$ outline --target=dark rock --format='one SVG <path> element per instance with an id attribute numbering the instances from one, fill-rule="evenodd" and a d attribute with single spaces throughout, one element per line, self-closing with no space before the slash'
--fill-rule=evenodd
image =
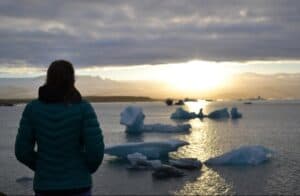
<path id="1" fill-rule="evenodd" d="M 166 165 L 162 165 L 161 167 L 155 169 L 153 173 L 152 174 L 153 177 L 159 179 L 163 179 L 175 177 L 180 177 L 184 176 L 184 172 L 183 172 L 179 170 L 174 167 Z"/>
<path id="2" fill-rule="evenodd" d="M 173 105 L 173 100 L 168 98 L 168 99 L 165 100 L 166 105 L 169 106 Z"/>
<path id="3" fill-rule="evenodd" d="M 183 169 L 201 169 L 202 167 L 202 163 L 198 159 L 192 158 L 183 158 L 181 159 L 177 159 L 169 160 L 169 162 L 172 166 Z"/>

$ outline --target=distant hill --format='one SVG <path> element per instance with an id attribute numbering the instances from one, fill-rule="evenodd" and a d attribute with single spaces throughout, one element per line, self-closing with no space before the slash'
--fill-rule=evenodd
<path id="1" fill-rule="evenodd" d="M 255 97 L 260 96 L 265 98 L 286 99 L 300 99 L 300 74 L 288 74 L 284 73 L 280 74 L 272 74 L 268 75 L 252 73 L 243 73 L 239 74 L 233 75 L 227 83 L 217 88 L 204 91 L 192 91 L 179 90 L 165 83 L 160 82 L 142 81 L 116 81 L 99 77 L 83 76 L 78 76 L 76 79 L 76 85 L 84 97 L 85 96 L 96 97 L 123 96 L 162 98 L 170 97 L 175 98 L 183 98 L 188 97 L 192 98 L 231 99 Z M 31 98 L 37 97 L 38 89 L 45 82 L 45 77 L 37 77 L 33 78 L 0 78 L 0 99 Z"/>
<path id="2" fill-rule="evenodd" d="M 144 97 L 126 96 L 89 96 L 85 97 L 82 97 L 85 99 L 92 102 L 148 102 L 157 101 L 161 101 L 161 100 L 149 98 L 150 97 Z M 9 104 L 15 104 L 31 102 L 32 98 L 19 98 L 11 99 L 13 98 L 6 99 L 0 98 L 0 106 L 12 106 Z"/>
<path id="3" fill-rule="evenodd" d="M 117 96 L 152 97 L 157 98 L 172 92 L 167 84 L 163 84 L 158 82 L 140 81 L 127 81 L 121 82 L 108 79 L 102 79 L 101 77 L 81 76 L 76 76 L 76 86 L 79 90 L 83 96 L 94 96 L 98 97 L 109 96 Z M 0 99 L 31 98 L 35 98 L 38 94 L 38 90 L 39 86 L 43 85 L 46 77 L 36 77 L 34 78 L 0 78 Z M 174 96 L 175 92 L 171 95 Z"/>
<path id="4" fill-rule="evenodd" d="M 244 74 L 239 74 L 232 77 L 228 85 L 225 86 L 221 89 L 212 93 L 212 96 L 217 97 L 234 98 L 238 98 L 257 97 L 258 95 L 266 98 L 283 99 L 300 99 L 300 73 L 294 74 L 285 74 L 287 73 L 279 74 L 270 74 L 270 75 L 250 73 L 242 73 Z"/>

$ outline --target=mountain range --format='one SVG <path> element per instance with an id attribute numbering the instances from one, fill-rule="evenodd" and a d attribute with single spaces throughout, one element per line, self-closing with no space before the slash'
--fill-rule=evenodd
<path id="1" fill-rule="evenodd" d="M 117 81 L 108 79 L 104 79 L 100 77 L 84 76 L 76 76 L 76 86 L 84 96 L 145 96 L 153 98 L 165 98 L 169 97 L 176 98 L 186 98 L 184 97 L 196 98 L 229 99 L 247 98 L 260 96 L 265 98 L 284 99 L 296 99 L 300 98 L 300 73 L 290 74 L 285 73 L 279 74 L 272 74 L 243 73 L 232 76 L 227 83 L 216 88 L 203 91 L 192 91 L 179 90 L 167 83 L 156 81 Z M 32 98 L 37 97 L 39 86 L 43 85 L 45 80 L 45 76 L 38 76 L 40 77 L 28 78 L 0 78 L 0 99 Z"/>

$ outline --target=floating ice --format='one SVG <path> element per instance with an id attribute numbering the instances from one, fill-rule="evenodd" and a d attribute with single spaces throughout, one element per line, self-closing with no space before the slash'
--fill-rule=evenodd
<path id="1" fill-rule="evenodd" d="M 171 114 L 171 119 L 180 119 L 184 120 L 196 118 L 197 116 L 198 115 L 193 112 L 192 113 L 185 110 L 181 108 L 177 108 L 175 112 Z"/>
<path id="2" fill-rule="evenodd" d="M 229 115 L 228 109 L 227 108 L 223 108 L 223 109 L 216 110 L 208 114 L 207 117 L 213 119 L 218 119 L 227 118 L 231 117 Z"/>
<path id="3" fill-rule="evenodd" d="M 273 153 L 272 151 L 262 146 L 245 146 L 237 149 L 235 149 L 220 156 L 213 158 L 210 159 L 205 162 L 205 164 L 210 165 L 257 165 L 264 162 L 269 160 L 271 157 Z"/>
<path id="4" fill-rule="evenodd" d="M 140 153 L 147 157 L 149 159 L 154 159 L 167 158 L 169 152 L 177 151 L 178 148 L 188 144 L 190 143 L 180 140 L 166 140 L 168 141 L 152 142 L 145 142 L 133 143 L 129 143 L 118 145 L 113 146 L 105 148 L 105 153 L 111 155 L 126 159 L 127 155 L 135 153 Z"/>
<path id="5" fill-rule="evenodd" d="M 232 108 L 230 114 L 231 112 L 231 118 L 233 119 L 237 119 L 242 117 L 242 115 L 239 111 L 238 113 L 238 109 L 235 107 Z"/>
<path id="6" fill-rule="evenodd" d="M 203 113 L 203 109 L 201 108 L 198 115 L 193 112 L 191 112 L 191 113 L 181 108 L 177 108 L 177 110 L 173 113 L 171 115 L 171 119 L 180 119 L 184 120 L 196 118 L 202 118 L 200 119 L 207 117 L 211 119 L 220 119 L 229 118 L 230 116 L 230 115 L 227 108 L 216 110 L 212 112 L 207 115 Z M 238 112 L 238 110 L 235 106 L 231 111 L 231 118 L 234 119 L 241 118 L 242 116 L 242 114 Z"/>
<path id="7" fill-rule="evenodd" d="M 169 162 L 172 166 L 184 169 L 200 169 L 202 167 L 202 163 L 198 159 L 192 158 L 182 158 L 180 159 L 175 159 L 169 160 Z"/>
<path id="8" fill-rule="evenodd" d="M 135 153 L 127 155 L 127 159 L 128 159 L 131 165 L 129 168 L 130 169 L 154 169 L 154 172 L 152 173 L 153 177 L 161 179 L 161 178 L 180 177 L 184 175 L 185 174 L 181 171 L 171 166 L 162 164 L 160 160 L 147 160 L 147 157 L 140 153 Z"/>
<path id="9" fill-rule="evenodd" d="M 128 153 L 127 158 L 132 165 L 136 165 L 140 162 L 144 162 L 147 161 L 147 157 L 140 153 L 132 153 L 134 154 L 129 154 Z"/>
<path id="10" fill-rule="evenodd" d="M 162 164 L 160 160 L 148 160 L 147 157 L 140 153 L 135 153 L 127 155 L 127 159 L 128 159 L 131 165 L 129 168 L 132 169 L 149 169 L 149 168 L 153 169 L 158 168 L 162 166 Z"/>
<path id="11" fill-rule="evenodd" d="M 131 106 L 127 106 L 121 113 L 121 117 L 120 124 L 125 125 L 127 129 L 125 130 L 132 133 L 139 133 L 142 128 L 144 124 L 144 120 L 145 116 L 143 113 L 142 109 L 139 107 Z"/>
<path id="12" fill-rule="evenodd" d="M 191 127 L 189 124 L 179 125 L 176 126 L 157 123 L 158 124 L 152 124 L 144 125 L 144 120 L 145 116 L 141 108 L 136 106 L 127 106 L 121 113 L 121 118 L 120 123 L 126 126 L 126 131 L 129 133 L 134 133 L 151 132 L 170 133 L 174 133 L 189 132 Z"/>

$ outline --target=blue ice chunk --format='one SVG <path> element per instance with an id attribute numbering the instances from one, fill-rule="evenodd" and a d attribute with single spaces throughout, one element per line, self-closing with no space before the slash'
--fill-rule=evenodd
<path id="1" fill-rule="evenodd" d="M 234 119 L 242 118 L 242 115 L 239 111 L 238 113 L 238 109 L 235 107 L 232 108 L 230 114 L 231 112 L 231 118 Z"/>
<path id="2" fill-rule="evenodd" d="M 121 116 L 120 123 L 121 124 L 126 126 L 126 131 L 132 133 L 139 133 L 144 125 L 144 120 L 145 116 L 141 108 L 140 107 L 132 106 L 128 106 L 121 112 Z"/>
<path id="3" fill-rule="evenodd" d="M 264 146 L 255 145 L 253 146 L 244 146 L 226 153 L 217 157 L 208 159 L 205 163 L 207 165 L 257 165 L 264 162 L 269 160 L 272 156 L 273 152 L 269 149 L 264 147 Z"/>
<path id="4" fill-rule="evenodd" d="M 171 119 L 180 119 L 185 120 L 190 119 L 197 118 L 197 114 L 193 112 L 189 112 L 185 110 L 182 108 L 177 108 L 177 110 L 173 113 L 171 115 Z"/>
<path id="5" fill-rule="evenodd" d="M 148 160 L 148 158 L 142 154 L 140 153 L 135 153 L 127 155 L 127 159 L 130 163 L 131 164 L 129 168 L 132 169 L 151 169 L 158 168 L 162 166 L 162 162 L 159 160 Z"/>
<path id="6" fill-rule="evenodd" d="M 216 110 L 208 114 L 208 118 L 214 119 L 218 119 L 229 118 L 230 116 L 227 108 L 223 108 L 223 109 Z"/>
<path id="7" fill-rule="evenodd" d="M 150 124 L 144 125 L 144 122 L 145 116 L 143 112 L 142 108 L 141 108 L 137 106 L 127 106 L 121 113 L 121 118 L 120 123 L 126 126 L 126 132 L 129 133 L 136 133 L 149 132 L 170 133 L 180 133 L 189 132 L 191 127 L 191 125 L 190 124 L 176 125 L 160 124 L 162 123 Z"/>
<path id="8" fill-rule="evenodd" d="M 177 151 L 178 148 L 189 144 L 188 142 L 180 140 L 166 140 L 168 141 L 147 142 L 129 143 L 111 146 L 112 147 L 106 147 L 104 152 L 107 154 L 115 156 L 122 158 L 127 159 L 127 155 L 135 153 L 140 153 L 147 157 L 148 159 L 152 159 L 167 158 L 169 152 Z"/>

